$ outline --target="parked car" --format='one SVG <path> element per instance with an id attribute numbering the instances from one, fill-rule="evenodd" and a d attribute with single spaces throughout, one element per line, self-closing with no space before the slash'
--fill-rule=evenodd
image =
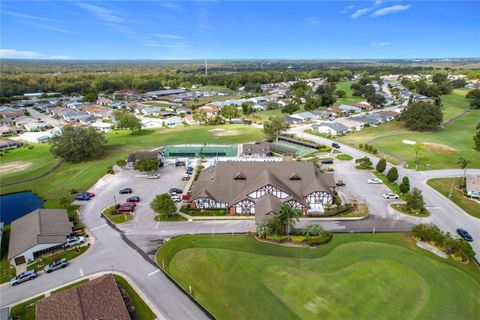
<path id="1" fill-rule="evenodd" d="M 10 284 L 11 286 L 15 286 L 21 283 L 31 280 L 35 279 L 38 275 L 36 271 L 34 270 L 30 270 L 23 272 L 11 279 Z"/>
<path id="2" fill-rule="evenodd" d="M 160 174 L 152 174 L 154 175 L 149 175 L 145 178 L 150 179 L 158 179 L 160 178 Z"/>
<path id="3" fill-rule="evenodd" d="M 130 206 L 134 208 L 138 205 L 137 204 L 136 202 L 127 202 L 120 205 L 123 206 Z"/>
<path id="4" fill-rule="evenodd" d="M 128 203 L 135 202 L 140 202 L 140 197 L 136 196 L 131 197 L 127 198 L 126 202 Z"/>
<path id="5" fill-rule="evenodd" d="M 399 199 L 399 196 L 398 195 L 394 193 L 388 192 L 389 193 L 385 193 L 382 195 L 384 199 Z"/>
<path id="6" fill-rule="evenodd" d="M 75 195 L 75 200 L 86 201 L 90 200 L 91 198 L 91 197 L 83 193 L 79 193 Z"/>
<path id="7" fill-rule="evenodd" d="M 175 202 L 180 202 L 181 200 L 181 196 L 176 194 L 172 194 L 174 195 L 171 195 L 172 200 Z"/>
<path id="8" fill-rule="evenodd" d="M 468 242 L 472 242 L 473 240 L 473 238 L 467 230 L 460 228 L 459 228 L 455 231 L 457 231 L 458 235 Z"/>
<path id="9" fill-rule="evenodd" d="M 383 181 L 380 179 L 374 178 L 372 179 L 368 179 L 367 182 L 369 184 L 383 184 Z"/>
<path id="10" fill-rule="evenodd" d="M 170 194 L 182 194 L 183 192 L 183 190 L 178 188 L 172 188 L 169 190 Z"/>
<path id="11" fill-rule="evenodd" d="M 122 194 L 129 194 L 133 193 L 133 190 L 130 188 L 124 188 L 120 190 L 119 193 Z"/>
<path id="12" fill-rule="evenodd" d="M 79 237 L 71 237 L 63 244 L 64 248 L 68 248 L 73 246 L 83 244 L 85 241 L 85 237 L 81 236 L 77 236 Z"/>
<path id="13" fill-rule="evenodd" d="M 191 178 L 190 177 L 188 174 L 184 174 L 183 178 L 182 176 L 182 181 L 187 181 Z"/>
<path id="14" fill-rule="evenodd" d="M 121 205 L 117 205 L 116 209 L 118 213 L 127 212 L 132 212 L 136 209 L 134 207 L 128 204 L 123 204 Z"/>
<path id="15" fill-rule="evenodd" d="M 88 196 L 91 198 L 95 197 L 95 194 L 91 192 L 82 192 L 80 193 Z"/>
<path id="16" fill-rule="evenodd" d="M 46 273 L 50 273 L 61 268 L 65 268 L 69 264 L 67 260 L 68 259 L 63 258 L 54 261 L 46 266 L 45 266 L 44 270 Z"/>
<path id="17" fill-rule="evenodd" d="M 332 164 L 334 163 L 333 159 L 324 159 L 320 161 L 322 162 L 320 163 L 325 164 Z"/>
<path id="18" fill-rule="evenodd" d="M 343 180 L 339 180 L 336 182 L 336 186 L 345 186 L 345 182 L 344 184 Z"/>
<path id="19" fill-rule="evenodd" d="M 339 144 L 334 142 L 333 144 L 332 142 L 332 147 L 338 149 L 340 148 L 340 145 Z"/>

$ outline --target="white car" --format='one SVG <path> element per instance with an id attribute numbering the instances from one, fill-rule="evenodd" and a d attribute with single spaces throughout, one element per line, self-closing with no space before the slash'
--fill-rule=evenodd
<path id="1" fill-rule="evenodd" d="M 390 193 L 384 193 L 383 196 L 384 199 L 399 199 L 399 196 L 397 194 L 389 192 Z"/>
<path id="2" fill-rule="evenodd" d="M 77 236 L 79 237 L 72 237 L 67 240 L 68 241 L 63 244 L 64 248 L 68 248 L 73 246 L 83 244 L 85 241 L 85 237 L 81 236 Z"/>
<path id="3" fill-rule="evenodd" d="M 375 178 L 373 179 L 368 179 L 367 183 L 370 184 L 383 184 L 383 181 L 380 179 Z"/>
<path id="4" fill-rule="evenodd" d="M 181 200 L 181 196 L 176 194 L 172 194 L 171 197 L 173 201 L 174 199 L 174 202 L 180 202 Z"/>

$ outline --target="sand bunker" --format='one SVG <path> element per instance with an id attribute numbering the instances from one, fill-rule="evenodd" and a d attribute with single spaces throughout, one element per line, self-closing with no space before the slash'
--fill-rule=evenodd
<path id="1" fill-rule="evenodd" d="M 211 132 L 214 136 L 218 137 L 225 136 L 235 136 L 240 135 L 240 132 L 235 130 L 226 130 L 221 128 L 218 128 L 209 130 L 207 131 Z"/>
<path id="2" fill-rule="evenodd" d="M 441 144 L 431 143 L 430 143 L 427 142 L 422 144 L 425 149 L 433 152 L 446 153 L 458 153 L 458 150 L 449 146 Z"/>
<path id="3" fill-rule="evenodd" d="M 28 168 L 32 165 L 32 163 L 27 161 L 16 161 L 9 163 L 0 165 L 0 174 L 7 174 L 27 169 Z"/>

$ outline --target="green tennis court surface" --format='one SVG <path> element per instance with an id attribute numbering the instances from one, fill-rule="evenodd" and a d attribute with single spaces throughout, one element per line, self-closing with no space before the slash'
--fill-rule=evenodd
<path id="1" fill-rule="evenodd" d="M 237 148 L 233 146 L 207 146 L 169 146 L 165 147 L 164 152 L 164 157 L 198 157 L 202 156 L 209 157 L 235 157 L 237 154 Z"/>
<path id="2" fill-rule="evenodd" d="M 311 153 L 317 151 L 316 149 L 306 147 L 283 141 L 275 141 L 275 144 L 283 146 L 297 150 L 297 155 L 300 156 Z"/>

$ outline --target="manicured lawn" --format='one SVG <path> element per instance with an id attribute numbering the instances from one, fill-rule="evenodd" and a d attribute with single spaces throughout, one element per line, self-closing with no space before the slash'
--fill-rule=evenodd
<path id="1" fill-rule="evenodd" d="M 45 254 L 40 258 L 35 263 L 28 265 L 27 269 L 30 270 L 36 269 L 34 270 L 41 271 L 47 265 L 55 260 L 57 260 L 65 258 L 69 261 L 79 256 L 85 252 L 89 247 L 88 245 L 84 245 L 79 247 L 75 249 L 70 249 L 66 251 L 61 250 L 54 253 L 49 253 Z"/>
<path id="2" fill-rule="evenodd" d="M 228 88 L 224 86 L 206 85 L 208 86 L 203 86 L 196 88 L 192 88 L 191 91 L 211 91 L 224 92 L 228 93 L 232 91 Z"/>
<path id="3" fill-rule="evenodd" d="M 353 81 L 345 81 L 339 82 L 336 84 L 337 88 L 337 90 L 342 90 L 346 92 L 346 96 L 344 98 L 340 98 L 335 102 L 334 106 L 338 106 L 344 104 L 349 105 L 353 105 L 361 101 L 365 101 L 367 99 L 360 97 L 353 97 L 352 92 L 350 88 L 351 84 L 352 84 L 358 81 L 351 80 Z"/>
<path id="4" fill-rule="evenodd" d="M 170 216 L 164 217 L 163 217 L 160 215 L 155 216 L 154 219 L 156 221 L 162 222 L 163 221 L 188 221 L 188 219 L 178 214 L 175 214 Z"/>
<path id="5" fill-rule="evenodd" d="M 156 257 L 159 265 L 165 264 L 165 268 L 185 289 L 191 285 L 194 297 L 219 319 L 414 319 L 476 319 L 480 311 L 480 273 L 474 264 L 463 265 L 450 260 L 444 260 L 414 245 L 407 234 L 346 234 L 335 235 L 332 241 L 315 249 L 286 247 L 258 242 L 253 237 L 241 236 L 187 236 L 170 240 L 160 248 Z"/>
<path id="6" fill-rule="evenodd" d="M 10 235 L 10 225 L 5 225 L 3 229 L 1 245 L 0 252 L 0 284 L 7 282 L 16 275 L 15 268 L 12 267 L 8 259 L 8 246 Z"/>
<path id="7" fill-rule="evenodd" d="M 457 161 L 460 156 L 471 160 L 470 167 L 480 168 L 480 152 L 474 150 L 473 136 L 480 117 L 480 110 L 470 110 L 469 114 L 456 120 L 442 130 L 431 132 L 417 132 L 406 129 L 400 121 L 394 121 L 375 127 L 364 128 L 360 131 L 337 138 L 341 142 L 356 146 L 362 143 L 368 143 L 377 148 L 380 154 L 385 156 L 388 162 L 393 156 L 400 160 L 405 160 L 410 168 L 415 167 L 415 151 L 413 146 L 401 142 L 405 140 L 413 140 L 422 145 L 418 154 L 419 170 L 458 168 Z M 463 112 L 467 105 L 464 98 L 465 90 L 455 90 L 453 94 L 441 97 L 444 104 L 445 121 Z"/>
<path id="8" fill-rule="evenodd" d="M 353 157 L 347 154 L 340 154 L 336 156 L 337 159 L 346 161 L 354 159 L 353 158 Z"/>
<path id="9" fill-rule="evenodd" d="M 103 211 L 104 216 L 111 222 L 115 224 L 119 224 L 127 222 L 133 219 L 132 214 L 128 213 L 121 214 L 117 214 L 116 211 L 115 206 L 110 206 Z"/>
<path id="10" fill-rule="evenodd" d="M 413 212 L 411 212 L 406 204 L 391 204 L 391 207 L 396 210 L 404 214 L 405 214 L 416 217 L 427 217 L 430 215 L 428 211 L 419 213 L 417 214 Z"/>
<path id="11" fill-rule="evenodd" d="M 451 202 L 452 201 L 464 210 L 464 211 L 477 218 L 480 218 L 480 204 L 463 196 L 463 192 L 458 189 L 458 186 L 461 182 L 462 177 L 456 177 L 452 194 L 450 198 Z M 453 182 L 453 178 L 440 178 L 436 179 L 431 179 L 427 181 L 427 184 L 441 193 L 448 198 Z"/>
<path id="12" fill-rule="evenodd" d="M 249 116 L 252 120 L 259 120 L 263 122 L 267 120 L 271 117 L 279 116 L 283 117 L 289 114 L 282 113 L 282 107 L 279 108 L 270 110 L 263 111 L 259 111 Z M 305 111 L 302 104 L 299 109 L 296 113 Z"/>
<path id="13" fill-rule="evenodd" d="M 192 216 L 224 216 L 226 212 L 224 209 L 204 209 L 202 210 L 198 209 L 194 209 L 182 208 L 181 211 L 186 214 Z"/>
<path id="14" fill-rule="evenodd" d="M 36 313 L 35 311 L 35 307 L 36 309 L 35 303 L 44 298 L 43 294 L 30 300 L 24 302 L 13 307 L 10 311 L 10 315 L 11 317 L 23 320 L 35 320 Z"/>
<path id="15" fill-rule="evenodd" d="M 143 319 L 147 320 L 152 319 L 156 319 L 156 317 L 152 310 L 148 306 L 139 295 L 129 284 L 125 279 L 118 275 L 114 275 L 115 280 L 119 286 L 125 290 L 128 295 L 130 300 L 134 307 L 135 311 L 135 315 L 136 319 Z"/>
<path id="16" fill-rule="evenodd" d="M 106 174 L 108 166 L 113 165 L 117 160 L 126 159 L 129 153 L 159 147 L 166 144 L 201 143 L 232 144 L 258 140 L 264 136 L 261 130 L 250 126 L 236 125 L 226 125 L 222 126 L 195 126 L 154 130 L 143 130 L 141 135 L 132 135 L 127 131 L 115 131 L 107 135 L 108 142 L 106 155 L 102 158 L 78 163 L 65 163 L 56 171 L 44 178 L 29 182 L 7 187 L 3 186 L 4 181 L 3 176 L 1 180 L 2 185 L 1 194 L 26 190 L 31 190 L 45 199 L 57 199 L 68 194 L 71 189 L 86 190 L 90 187 L 100 178 Z M 52 167 L 57 162 L 52 160 L 48 168 L 41 166 L 42 170 L 29 171 L 27 176 L 21 171 L 8 175 L 8 181 L 37 176 Z M 33 151 L 38 156 L 48 159 L 50 155 L 48 146 L 42 146 L 41 153 L 36 146 L 33 150 L 26 149 L 25 152 Z M 223 128 L 237 135 L 215 136 L 210 130 L 215 128 Z M 2 162 L 10 156 L 11 152 L 2 157 Z M 13 161 L 20 159 L 16 156 Z"/>

